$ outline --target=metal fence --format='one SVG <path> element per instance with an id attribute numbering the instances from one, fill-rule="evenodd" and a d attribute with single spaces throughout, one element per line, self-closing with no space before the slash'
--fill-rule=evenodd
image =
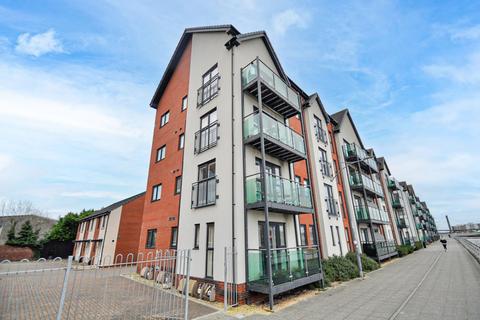
<path id="1" fill-rule="evenodd" d="M 480 263 L 480 240 L 477 240 L 478 238 L 475 239 L 466 237 L 455 237 L 456 240 L 468 251 L 469 251 L 472 256 Z"/>
<path id="2" fill-rule="evenodd" d="M 185 251 L 161 251 L 136 257 L 132 254 L 124 256 L 82 259 L 83 263 L 75 262 L 71 256 L 66 260 L 59 259 L 49 260 L 41 259 L 31 262 L 25 259 L 20 262 L 1 261 L 0 266 L 0 319 L 172 319 L 188 319 L 188 296 L 190 265 L 190 250 Z"/>

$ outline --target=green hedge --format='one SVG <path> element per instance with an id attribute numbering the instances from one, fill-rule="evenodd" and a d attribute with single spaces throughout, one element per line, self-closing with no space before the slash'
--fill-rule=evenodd
<path id="1" fill-rule="evenodd" d="M 423 242 L 421 241 L 416 241 L 415 244 L 415 248 L 413 249 L 418 250 L 423 248 Z"/>
<path id="2" fill-rule="evenodd" d="M 334 281 L 346 281 L 357 277 L 359 272 L 358 267 L 345 257 L 334 256 L 327 259 L 322 262 L 323 266 L 324 273 L 325 279 L 325 284 L 328 285 Z"/>
<path id="3" fill-rule="evenodd" d="M 362 254 L 361 257 L 362 268 L 364 272 L 367 272 L 375 270 L 379 268 L 380 266 L 378 262 L 364 254 Z M 354 265 L 357 265 L 357 260 L 356 253 L 352 252 L 348 252 L 350 253 L 347 253 L 346 258 L 350 260 Z"/>
<path id="4" fill-rule="evenodd" d="M 402 257 L 407 255 L 413 252 L 415 248 L 410 245 L 400 245 L 396 247 L 396 248 L 398 252 L 399 257 Z"/>

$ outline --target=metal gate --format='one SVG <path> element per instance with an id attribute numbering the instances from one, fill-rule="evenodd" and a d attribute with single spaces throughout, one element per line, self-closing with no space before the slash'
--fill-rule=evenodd
<path id="1" fill-rule="evenodd" d="M 190 250 L 174 251 L 168 250 L 145 255 L 139 254 L 137 257 L 133 254 L 111 257 L 80 259 L 85 262 L 75 262 L 71 256 L 66 260 L 59 259 L 49 260 L 42 259 L 32 262 L 25 260 L 19 262 L 1 261 L 0 266 L 0 318 L 5 319 L 157 319 L 188 319 L 188 296 L 190 265 Z"/>

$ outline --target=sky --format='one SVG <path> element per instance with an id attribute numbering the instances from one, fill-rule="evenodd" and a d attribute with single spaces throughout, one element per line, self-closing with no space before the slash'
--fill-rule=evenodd
<path id="1" fill-rule="evenodd" d="M 348 106 L 366 147 L 374 147 L 377 156 L 384 156 L 393 175 L 398 179 L 412 184 L 418 196 L 427 203 L 440 228 L 446 228 L 445 215 L 455 224 L 480 221 L 480 132 L 480 2 L 476 1 L 199 1 L 1 1 L 0 6 L 0 200 L 28 200 L 52 217 L 87 208 L 99 208 L 145 190 L 155 111 L 147 106 L 185 27 L 219 24 L 232 24 L 242 32 L 266 30 L 286 72 L 308 93 L 318 92 L 328 112 L 333 113 Z"/>

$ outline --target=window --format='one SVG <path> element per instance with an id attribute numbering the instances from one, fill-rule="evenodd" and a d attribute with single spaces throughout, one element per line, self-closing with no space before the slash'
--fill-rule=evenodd
<path id="1" fill-rule="evenodd" d="M 217 118 L 217 113 L 216 108 L 208 113 L 201 117 L 200 122 L 200 130 L 195 133 L 195 146 L 194 153 L 197 154 L 205 151 L 217 145 L 218 135 L 217 129 L 218 125 Z"/>
<path id="2" fill-rule="evenodd" d="M 109 216 L 103 216 L 102 219 L 101 225 L 101 229 L 104 229 L 105 227 L 106 221 L 108 217 Z"/>
<path id="3" fill-rule="evenodd" d="M 89 230 L 92 231 L 94 226 L 95 219 L 91 219 L 93 220 L 90 220 L 90 226 Z"/>
<path id="4" fill-rule="evenodd" d="M 157 150 L 156 162 L 158 162 L 164 159 L 165 159 L 166 155 L 166 145 L 164 145 L 158 149 Z"/>
<path id="5" fill-rule="evenodd" d="M 300 238 L 301 246 L 306 246 L 308 245 L 307 234 L 306 225 L 304 224 L 300 224 Z"/>
<path id="6" fill-rule="evenodd" d="M 156 234 L 157 230 L 155 229 L 149 229 L 147 232 L 146 248 L 155 248 L 156 242 Z"/>
<path id="7" fill-rule="evenodd" d="M 345 237 L 348 245 L 350 243 L 349 236 L 348 228 L 345 228 L 344 233 L 345 231 Z"/>
<path id="8" fill-rule="evenodd" d="M 178 148 L 179 150 L 184 149 L 184 142 L 185 144 L 184 136 L 185 138 L 184 134 L 180 134 L 179 137 Z"/>
<path id="9" fill-rule="evenodd" d="M 322 174 L 325 176 L 330 177 L 332 176 L 332 169 L 330 164 L 327 159 L 327 152 L 324 150 L 320 148 L 319 147 L 320 157 L 320 161 Z"/>
<path id="10" fill-rule="evenodd" d="M 329 184 L 324 184 L 324 185 L 326 196 L 325 200 L 326 204 L 327 212 L 329 215 L 337 215 L 336 204 L 333 194 L 333 190 L 332 186 L 328 185 Z"/>
<path id="11" fill-rule="evenodd" d="M 183 111 L 187 109 L 188 103 L 188 96 L 186 96 L 182 98 L 181 112 L 182 111 Z"/>
<path id="12" fill-rule="evenodd" d="M 158 185 L 153 186 L 152 191 L 152 202 L 155 201 L 157 201 L 161 199 L 162 187 L 162 185 L 160 184 Z"/>
<path id="13" fill-rule="evenodd" d="M 271 243 L 271 249 L 280 248 L 285 248 L 286 246 L 285 223 L 269 222 L 269 236 Z M 259 241 L 260 249 L 266 248 L 265 241 L 265 236 L 264 232 L 265 230 L 265 225 L 263 221 L 259 221 L 258 225 L 259 237 Z"/>
<path id="14" fill-rule="evenodd" d="M 340 211 L 342 215 L 343 219 L 344 218 L 346 217 L 344 208 L 343 197 L 342 193 L 339 190 L 339 195 L 337 196 L 339 196 L 338 200 L 339 198 L 339 203 Z"/>
<path id="15" fill-rule="evenodd" d="M 197 249 L 199 248 L 199 244 L 200 228 L 200 224 L 195 224 L 194 229 L 194 245 L 193 249 Z"/>
<path id="16" fill-rule="evenodd" d="M 310 237 L 313 245 L 317 245 L 317 236 L 316 231 L 314 227 L 314 225 L 309 225 L 309 227 Z"/>
<path id="17" fill-rule="evenodd" d="M 325 143 L 327 142 L 327 139 L 325 130 L 323 129 L 321 120 L 315 116 L 314 117 L 314 130 L 317 141 L 321 141 Z"/>
<path id="18" fill-rule="evenodd" d="M 213 160 L 204 164 L 203 164 L 198 167 L 198 182 L 193 185 L 192 192 L 192 207 L 200 207 L 215 204 L 216 200 L 216 165 L 215 160 Z"/>
<path id="19" fill-rule="evenodd" d="M 203 75 L 202 80 L 202 87 L 198 91 L 197 106 L 201 106 L 208 102 L 215 97 L 218 93 L 218 81 L 219 83 L 218 67 L 216 63 L 212 68 L 211 68 Z"/>
<path id="20" fill-rule="evenodd" d="M 207 223 L 207 235 L 206 256 L 206 277 L 208 278 L 212 278 L 213 276 L 214 253 L 214 223 Z"/>
<path id="21" fill-rule="evenodd" d="M 182 180 L 182 176 L 178 176 L 177 178 L 176 176 L 175 183 L 175 187 L 174 194 L 180 194 L 181 192 Z"/>
<path id="22" fill-rule="evenodd" d="M 169 111 L 168 111 L 162 115 L 160 121 L 160 127 L 162 127 L 166 125 L 168 123 L 169 119 Z"/>
<path id="23" fill-rule="evenodd" d="M 173 227 L 172 226 L 171 231 L 170 248 L 175 248 L 177 247 L 178 229 L 177 227 Z"/>
<path id="24" fill-rule="evenodd" d="M 343 256 L 343 252 L 341 244 L 340 235 L 339 227 L 338 226 L 334 227 L 336 228 L 336 230 L 338 242 L 339 247 L 340 251 L 340 255 Z"/>
<path id="25" fill-rule="evenodd" d="M 330 226 L 331 235 L 333 246 L 336 246 L 335 238 L 333 228 L 333 226 Z"/>

